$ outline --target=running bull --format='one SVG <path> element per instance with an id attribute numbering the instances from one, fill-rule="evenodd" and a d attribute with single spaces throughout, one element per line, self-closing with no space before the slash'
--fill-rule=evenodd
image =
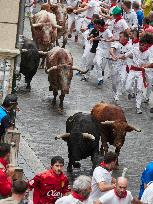
<path id="1" fill-rule="evenodd" d="M 123 111 L 121 107 L 112 104 L 104 103 L 99 103 L 94 106 L 91 112 L 92 117 L 100 124 L 101 124 L 101 143 L 102 141 L 101 149 L 101 153 L 104 154 L 107 152 L 108 152 L 108 143 L 113 146 L 116 147 L 115 151 L 118 155 L 119 157 L 120 150 L 124 143 L 126 134 L 128 132 L 135 131 L 140 132 L 142 131 L 128 124 Z"/>
<path id="2" fill-rule="evenodd" d="M 49 90 L 52 91 L 53 91 L 54 99 L 53 97 L 52 105 L 55 106 L 56 104 L 56 98 L 58 94 L 58 90 L 61 90 L 61 95 L 59 96 L 60 100 L 59 109 L 61 112 L 63 109 L 63 103 L 65 95 L 69 93 L 69 90 L 71 82 L 73 75 L 73 70 L 77 70 L 81 72 L 82 73 L 86 73 L 77 68 L 74 68 L 73 65 L 73 60 L 72 56 L 69 52 L 69 51 L 63 48 L 57 47 L 56 47 L 47 53 L 46 60 L 46 66 L 45 70 L 48 75 L 48 80 L 50 84 Z"/>
<path id="3" fill-rule="evenodd" d="M 80 168 L 80 163 L 76 161 L 79 161 L 85 159 L 90 156 L 93 164 L 93 168 L 96 166 L 99 152 L 99 148 L 100 132 L 96 122 L 91 116 L 91 114 L 87 114 L 80 112 L 79 112 L 68 118 L 66 122 L 66 133 L 58 136 L 54 138 L 56 139 L 60 139 L 60 138 L 67 142 L 68 150 L 68 155 L 69 161 L 67 169 L 70 173 L 72 170 L 72 166 L 75 168 Z"/>
<path id="4" fill-rule="evenodd" d="M 38 51 L 37 47 L 34 41 L 29 39 L 25 38 L 21 53 L 21 58 L 20 69 L 20 73 L 22 73 L 25 77 L 25 81 L 27 84 L 26 89 L 31 89 L 31 85 L 30 84 L 33 77 L 36 73 L 39 65 L 40 59 L 40 51 Z"/>

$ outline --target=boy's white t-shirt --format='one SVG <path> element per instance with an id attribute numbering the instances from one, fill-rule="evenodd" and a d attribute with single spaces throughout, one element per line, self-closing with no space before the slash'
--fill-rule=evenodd
<path id="1" fill-rule="evenodd" d="M 108 183 L 106 184 L 111 184 L 112 179 L 112 175 L 110 174 L 113 172 L 110 172 L 100 166 L 99 166 L 97 167 L 96 167 L 93 173 L 92 182 L 92 186 L 91 184 L 92 190 L 89 197 L 88 202 L 88 203 L 92 203 L 92 202 L 97 200 L 98 199 L 107 192 L 101 192 L 98 186 L 98 183 L 103 182 Z"/>
<path id="2" fill-rule="evenodd" d="M 127 191 L 127 196 L 124 198 L 120 198 L 115 195 L 114 190 L 115 189 L 108 191 L 107 193 L 98 199 L 102 204 L 131 204 L 131 202 L 133 199 L 132 195 L 130 191 Z"/>

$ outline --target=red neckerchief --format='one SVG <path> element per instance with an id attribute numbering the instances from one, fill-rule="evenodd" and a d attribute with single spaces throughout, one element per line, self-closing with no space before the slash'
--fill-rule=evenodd
<path id="1" fill-rule="evenodd" d="M 115 6 L 117 6 L 117 4 L 113 3 L 112 3 L 110 7 L 111 8 Z"/>
<path id="2" fill-rule="evenodd" d="M 0 162 L 6 169 L 6 167 L 8 164 L 8 163 L 4 158 L 0 157 Z"/>
<path id="3" fill-rule="evenodd" d="M 127 194 L 127 191 L 123 192 L 120 194 L 119 195 L 116 188 L 114 188 L 114 192 L 117 197 L 121 199 L 122 198 L 126 198 Z"/>
<path id="4" fill-rule="evenodd" d="M 142 73 L 143 83 L 145 88 L 149 87 L 148 86 L 147 79 L 146 78 L 145 69 L 141 67 L 138 67 L 131 65 L 130 70 L 137 71 L 141 71 Z"/>
<path id="5" fill-rule="evenodd" d="M 82 202 L 85 200 L 87 199 L 83 196 L 78 194 L 79 193 L 73 192 L 70 194 L 75 198 L 81 201 Z"/>
<path id="6" fill-rule="evenodd" d="M 108 169 L 105 162 L 104 161 L 100 163 L 100 166 L 110 172 L 111 170 Z"/>
<path id="7" fill-rule="evenodd" d="M 139 51 L 143 53 L 144 52 L 148 50 L 152 45 L 153 44 L 145 44 L 145 47 L 144 45 L 143 50 L 138 49 L 141 50 Z"/>
<path id="8" fill-rule="evenodd" d="M 107 28 L 106 26 L 101 26 L 103 27 L 98 28 L 100 32 L 104 32 Z"/>
<path id="9" fill-rule="evenodd" d="M 132 39 L 132 44 L 134 44 L 139 43 L 139 39 Z"/>
<path id="10" fill-rule="evenodd" d="M 127 39 L 121 42 L 120 42 L 124 47 L 128 42 L 128 40 Z"/>
<path id="11" fill-rule="evenodd" d="M 117 16 L 115 20 L 115 25 L 119 20 L 123 19 L 122 15 L 117 15 Z"/>

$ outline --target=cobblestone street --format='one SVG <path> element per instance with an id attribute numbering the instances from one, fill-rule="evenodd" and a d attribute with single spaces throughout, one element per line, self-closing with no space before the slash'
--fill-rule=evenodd
<path id="1" fill-rule="evenodd" d="M 104 84 L 99 89 L 96 85 L 96 80 L 93 74 L 89 82 L 80 81 L 80 77 L 74 74 L 69 95 L 66 95 L 64 102 L 64 113 L 62 114 L 58 113 L 57 109 L 53 109 L 51 105 L 52 92 L 49 92 L 47 75 L 44 70 L 39 69 L 31 84 L 32 88 L 30 93 L 25 92 L 24 77 L 19 84 L 18 94 L 19 98 L 19 103 L 21 110 L 17 117 L 17 126 L 21 132 L 23 138 L 21 141 L 22 150 L 20 152 L 20 165 L 23 166 L 26 176 L 30 179 L 33 175 L 44 167 L 48 169 L 51 157 L 57 155 L 63 156 L 65 160 L 65 166 L 67 166 L 68 159 L 67 154 L 67 146 L 65 142 L 61 140 L 55 140 L 54 137 L 59 134 L 65 132 L 65 122 L 68 117 L 76 112 L 82 111 L 89 112 L 96 103 L 101 101 L 108 102 L 112 102 L 113 98 L 110 79 L 105 80 Z M 126 134 L 126 139 L 119 158 L 120 168 L 115 173 L 116 175 L 120 175 L 124 167 L 128 167 L 129 188 L 136 197 L 138 195 L 139 183 L 139 176 L 147 162 L 152 161 L 153 147 L 153 122 L 149 112 L 149 106 L 143 103 L 143 114 L 138 116 L 135 112 L 134 99 L 130 101 L 123 95 L 118 103 L 124 110 L 129 124 L 133 125 L 142 130 L 141 134 L 134 132 Z M 74 65 L 80 66 L 82 53 L 83 51 L 81 45 L 74 42 L 74 38 L 68 41 L 67 47 L 71 52 L 74 58 Z M 73 173 L 75 177 L 80 174 L 90 174 L 91 166 L 90 157 L 88 159 L 81 161 L 82 166 L 80 170 L 75 169 Z M 31 37 L 31 35 L 28 20 L 26 17 L 25 28 L 25 37 Z M 27 165 L 22 165 L 26 159 Z"/>

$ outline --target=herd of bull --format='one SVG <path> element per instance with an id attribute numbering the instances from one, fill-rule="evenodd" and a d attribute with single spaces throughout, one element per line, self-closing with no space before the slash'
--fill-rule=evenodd
<path id="1" fill-rule="evenodd" d="M 45 67 L 45 71 L 48 75 L 48 80 L 50 84 L 49 90 L 53 92 L 54 97 L 52 101 L 53 107 L 56 103 L 56 98 L 58 94 L 58 90 L 61 90 L 59 109 L 63 111 L 63 103 L 65 95 L 69 93 L 70 84 L 73 76 L 73 70 L 77 70 L 82 73 L 84 72 L 73 66 L 73 59 L 69 51 L 64 48 L 67 40 L 66 23 L 66 17 L 60 5 L 43 4 L 40 11 L 32 17 L 30 19 L 31 28 L 33 40 L 24 38 L 24 43 L 22 48 L 21 57 L 20 71 L 25 77 L 25 81 L 27 84 L 27 89 L 31 89 L 30 83 L 33 77 L 36 73 L 40 63 L 40 59 L 42 59 L 41 65 Z M 55 139 L 63 139 L 66 143 L 67 141 L 69 162 L 67 169 L 70 173 L 72 170 L 72 166 L 75 168 L 80 166 L 79 161 L 90 156 L 93 164 L 93 168 L 96 166 L 99 153 L 99 143 L 101 139 L 101 143 L 100 153 L 103 155 L 108 151 L 108 143 L 116 148 L 115 152 L 119 155 L 121 147 L 123 146 L 127 132 L 135 131 L 140 132 L 140 130 L 128 124 L 125 117 L 123 110 L 118 106 L 101 102 L 93 107 L 91 113 L 87 114 L 80 112 L 69 117 L 66 122 L 66 133 L 57 136 Z M 54 44 L 58 45 L 58 39 L 63 35 L 63 44 L 62 48 L 58 47 L 53 47 Z"/>

